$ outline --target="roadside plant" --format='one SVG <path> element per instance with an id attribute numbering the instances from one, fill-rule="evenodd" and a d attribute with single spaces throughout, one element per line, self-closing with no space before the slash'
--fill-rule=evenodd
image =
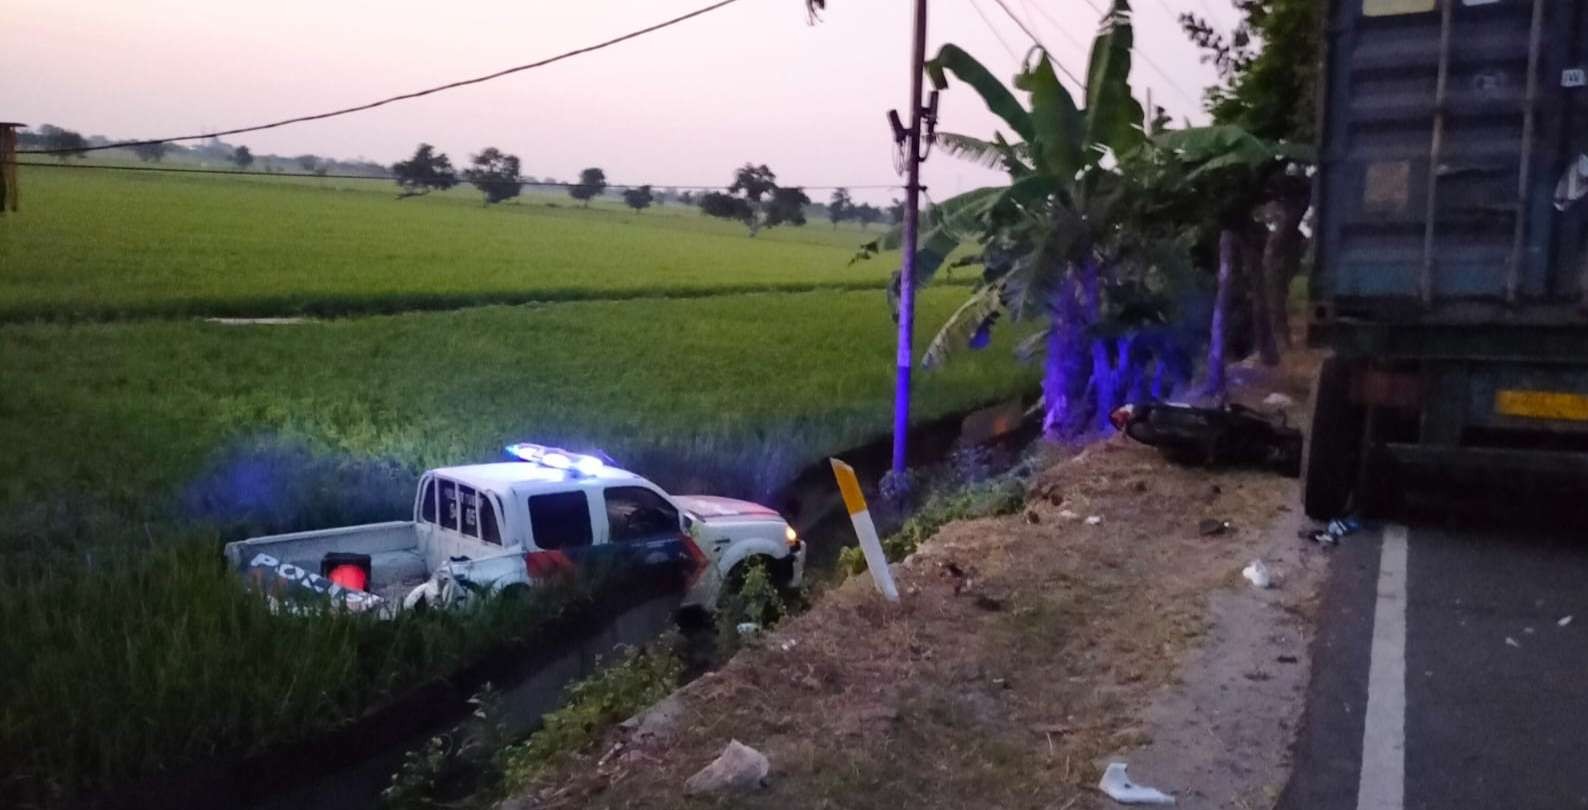
<path id="1" fill-rule="evenodd" d="M 668 696 L 679 684 L 683 670 L 682 661 L 670 652 L 668 639 L 646 648 L 625 647 L 619 650 L 615 661 L 588 678 L 575 682 L 567 687 L 562 707 L 544 716 L 541 729 L 522 742 L 502 749 L 499 758 L 503 789 L 508 796 L 533 784 L 538 775 L 552 769 L 566 757 L 589 749 L 606 730 Z"/>

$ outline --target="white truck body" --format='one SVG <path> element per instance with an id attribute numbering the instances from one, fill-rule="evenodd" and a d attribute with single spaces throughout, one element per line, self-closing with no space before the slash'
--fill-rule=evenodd
<path id="1" fill-rule="evenodd" d="M 224 552 L 230 565 L 269 591 L 300 588 L 327 596 L 351 609 L 393 612 L 399 606 L 424 601 L 456 604 L 473 589 L 498 590 L 516 585 L 529 586 L 603 548 L 647 559 L 677 553 L 685 538 L 710 562 L 687 594 L 684 605 L 714 608 L 722 582 L 734 567 L 753 557 L 764 557 L 777 571 L 782 585 L 797 586 L 802 578 L 805 549 L 785 520 L 773 510 L 750 502 L 706 496 L 671 496 L 642 476 L 597 462 L 574 469 L 525 460 L 433 469 L 420 479 L 411 520 L 264 536 L 227 544 Z M 332 553 L 369 555 L 368 583 L 361 592 L 334 583 L 321 574 L 322 560 Z"/>

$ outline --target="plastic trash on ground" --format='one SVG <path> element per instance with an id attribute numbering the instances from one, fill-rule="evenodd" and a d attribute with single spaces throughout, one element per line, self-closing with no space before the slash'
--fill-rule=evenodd
<path id="1" fill-rule="evenodd" d="M 1127 804 L 1170 805 L 1175 803 L 1174 797 L 1154 788 L 1137 784 L 1131 781 L 1127 774 L 1127 764 L 1122 762 L 1113 762 L 1108 765 L 1098 786 L 1101 791 L 1119 803 Z"/>
<path id="2" fill-rule="evenodd" d="M 1272 578 L 1268 567 L 1260 560 L 1254 560 L 1242 570 L 1242 575 L 1255 587 L 1266 590 L 1272 586 Z"/>
<path id="3" fill-rule="evenodd" d="M 1323 529 L 1315 530 L 1305 530 L 1300 533 L 1301 537 L 1323 545 L 1330 546 L 1337 545 L 1340 539 L 1355 533 L 1363 527 L 1360 520 L 1354 517 L 1347 516 L 1329 521 Z"/>
<path id="4" fill-rule="evenodd" d="M 1085 525 L 1092 526 L 1100 525 L 1103 521 L 1101 516 L 1094 515 L 1088 517 L 1084 520 Z"/>

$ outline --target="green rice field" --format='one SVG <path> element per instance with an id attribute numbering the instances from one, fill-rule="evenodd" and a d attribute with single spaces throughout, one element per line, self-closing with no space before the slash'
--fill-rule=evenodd
<path id="1" fill-rule="evenodd" d="M 21 167 L 22 211 L 0 222 L 0 320 L 190 316 L 338 315 L 448 308 L 494 303 L 824 288 L 881 288 L 890 268 L 878 262 L 848 265 L 855 246 L 867 236 L 851 227 L 834 230 L 824 222 L 766 231 L 752 239 L 737 223 L 705 218 L 692 208 L 667 204 L 636 213 L 609 199 L 585 209 L 564 195 L 529 192 L 516 201 L 485 208 L 471 186 L 399 202 L 390 181 L 223 176 L 42 167 Z"/>
<path id="2" fill-rule="evenodd" d="M 227 449 L 262 438 L 295 440 L 338 456 L 388 460 L 407 470 L 495 457 L 507 441 L 530 439 L 581 447 L 599 447 L 668 485 L 735 488 L 742 495 L 764 495 L 820 456 L 886 434 L 891 419 L 893 326 L 881 291 L 822 291 L 481 308 L 276 325 L 226 325 L 193 320 L 0 326 L 0 444 L 15 461 L 0 492 L 13 548 L 49 534 L 56 546 L 104 540 L 107 524 L 152 520 L 171 514 L 175 498 Z M 1035 371 L 1015 363 L 1007 344 L 920 378 L 916 416 L 927 419 L 1022 390 Z M 921 342 L 958 302 L 957 290 L 931 290 L 921 300 Z"/>
<path id="3" fill-rule="evenodd" d="M 0 218 L 0 656 L 0 788 L 23 805 L 70 806 L 82 796 L 218 755 L 285 743 L 345 722 L 476 657 L 524 617 L 407 617 L 378 625 L 337 617 L 277 616 L 220 569 L 219 543 L 254 533 L 403 517 L 418 473 L 428 466 L 495 460 L 506 441 L 532 440 L 602 450 L 668 488 L 762 497 L 823 456 L 885 436 L 891 423 L 894 325 L 882 290 L 893 259 L 848 263 L 862 232 L 818 222 L 747 237 L 743 229 L 673 205 L 636 214 L 606 201 L 584 210 L 553 194 L 527 194 L 519 203 L 486 208 L 467 190 L 398 202 L 389 183 L 28 168 L 22 173 L 22 212 Z M 915 418 L 926 420 L 1030 390 L 1037 372 L 1011 358 L 1017 330 L 1002 330 L 993 347 L 918 377 Z M 935 287 L 920 297 L 918 348 L 963 300 L 967 287 Z M 315 659 L 367 663 L 307 673 L 305 650 Z M 214 318 L 302 318 L 270 324 L 213 322 Z"/>

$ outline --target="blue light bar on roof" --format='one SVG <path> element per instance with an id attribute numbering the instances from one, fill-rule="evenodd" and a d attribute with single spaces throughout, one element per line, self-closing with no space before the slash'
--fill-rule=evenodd
<path id="1" fill-rule="evenodd" d="M 594 475 L 606 467 L 603 460 L 594 456 L 573 453 L 562 449 L 524 442 L 508 445 L 503 449 L 509 457 L 553 469 L 568 471 L 578 475 Z"/>

